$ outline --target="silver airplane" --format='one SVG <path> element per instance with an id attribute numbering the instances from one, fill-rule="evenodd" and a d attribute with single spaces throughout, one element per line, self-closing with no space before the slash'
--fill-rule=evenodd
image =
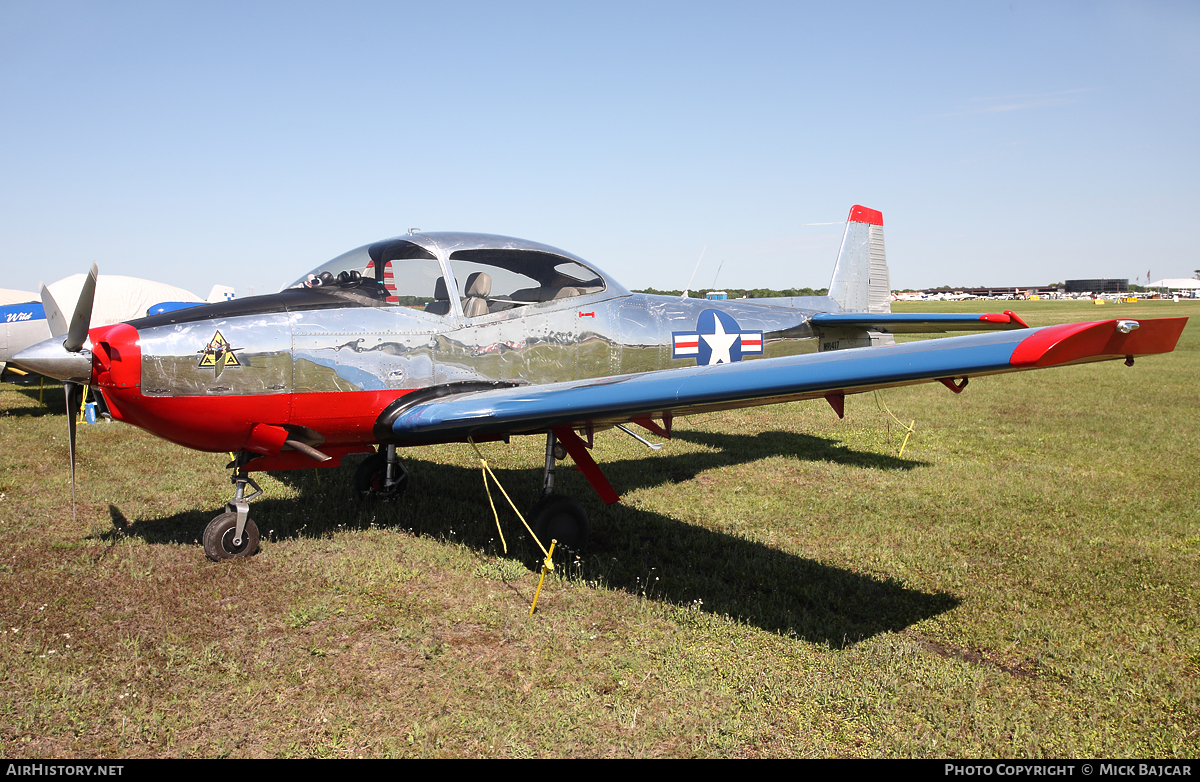
<path id="1" fill-rule="evenodd" d="M 620 498 L 589 453 L 596 432 L 617 427 L 641 440 L 630 423 L 669 439 L 674 418 L 695 413 L 822 397 L 842 416 L 845 395 L 935 380 L 960 393 L 970 377 L 1108 359 L 1125 359 L 1173 350 L 1187 318 L 1101 321 L 1030 329 L 1014 314 L 891 314 L 881 212 L 855 205 L 850 213 L 827 297 L 717 301 L 632 293 L 592 264 L 554 247 L 507 237 L 466 233 L 410 233 L 360 247 L 319 266 L 279 293 L 190 308 L 88 330 L 96 266 L 69 322 L 48 299 L 48 321 L 60 324 L 54 337 L 13 357 L 19 366 L 65 382 L 68 411 L 77 409 L 86 383 L 98 391 L 112 416 L 189 448 L 233 454 L 234 497 L 204 531 L 203 548 L 212 560 L 253 555 L 260 539 L 247 502 L 260 493 L 251 472 L 334 466 L 351 453 L 371 453 L 356 469 L 355 487 L 365 498 L 398 496 L 409 483 L 398 449 L 435 443 L 496 441 L 527 434 L 546 438 L 542 496 L 527 516 L 535 536 L 578 550 L 588 539 L 588 516 L 576 501 L 554 493 L 555 463 L 569 455 L 607 504 Z M 894 334 L 974 330 L 991 332 L 895 344 Z M 71 469 L 74 478 L 75 416 L 68 414 Z"/>

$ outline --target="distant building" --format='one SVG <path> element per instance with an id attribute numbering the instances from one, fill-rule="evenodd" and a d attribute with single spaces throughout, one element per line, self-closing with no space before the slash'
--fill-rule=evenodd
<path id="1" fill-rule="evenodd" d="M 1065 286 L 1066 293 L 1082 293 L 1089 292 L 1095 294 L 1128 292 L 1129 279 L 1105 278 L 1089 279 L 1065 280 Z"/>
<path id="2" fill-rule="evenodd" d="M 711 300 L 726 300 L 728 297 L 726 291 L 711 291 L 706 294 L 706 299 Z"/>
<path id="3" fill-rule="evenodd" d="M 1051 295 L 1061 289 L 1054 286 L 992 286 L 994 287 L 934 288 L 926 289 L 920 292 L 930 295 L 988 297 L 1044 295 Z"/>

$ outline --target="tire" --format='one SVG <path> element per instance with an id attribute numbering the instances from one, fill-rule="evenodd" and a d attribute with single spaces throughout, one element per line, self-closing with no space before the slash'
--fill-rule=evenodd
<path id="1" fill-rule="evenodd" d="M 232 542 L 236 532 L 237 514 L 233 512 L 226 512 L 214 518 L 205 529 L 203 536 L 203 546 L 206 556 L 213 561 L 218 561 L 231 558 L 247 558 L 258 552 L 260 538 L 258 528 L 252 520 L 247 519 L 244 529 L 242 545 L 235 547 Z"/>
<path id="2" fill-rule="evenodd" d="M 365 499 L 394 499 L 404 494 L 408 485 L 408 471 L 401 466 L 401 474 L 398 482 L 389 489 L 385 489 L 387 466 L 387 457 L 385 452 L 375 452 L 362 461 L 356 470 L 354 478 L 354 486 L 356 494 Z"/>
<path id="3" fill-rule="evenodd" d="M 549 495 L 538 502 L 530 512 L 529 516 L 530 526 L 538 539 L 548 550 L 551 540 L 557 540 L 555 554 L 580 555 L 586 549 L 590 526 L 587 514 L 580 504 L 571 498 L 560 495 Z M 535 544 L 531 542 L 538 558 L 544 557 Z"/>

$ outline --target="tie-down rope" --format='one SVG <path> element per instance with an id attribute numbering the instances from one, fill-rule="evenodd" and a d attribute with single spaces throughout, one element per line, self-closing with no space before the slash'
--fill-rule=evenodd
<path id="1" fill-rule="evenodd" d="M 877 406 L 882 405 L 882 407 L 887 413 L 906 433 L 904 440 L 898 454 L 898 458 L 902 458 L 906 446 L 910 436 L 915 432 L 915 418 L 907 427 L 892 413 L 880 396 L 877 391 L 874 392 Z"/>
<path id="2" fill-rule="evenodd" d="M 545 557 L 538 585 L 530 610 L 530 616 L 534 613 L 536 605 L 546 574 L 554 569 L 552 557 L 557 540 L 551 540 L 549 550 L 544 546 L 533 531 L 524 517 L 509 496 L 499 480 L 492 471 L 486 460 L 473 440 L 470 436 L 468 440 L 480 460 L 482 477 L 491 508 L 492 508 L 497 528 L 502 544 L 503 551 L 507 554 L 507 545 L 501 527 L 496 507 L 490 491 L 488 480 L 489 474 Z"/>

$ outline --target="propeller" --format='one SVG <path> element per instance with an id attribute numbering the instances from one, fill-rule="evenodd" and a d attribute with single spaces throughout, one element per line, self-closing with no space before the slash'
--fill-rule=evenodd
<path id="1" fill-rule="evenodd" d="M 73 516 L 75 515 L 75 453 L 77 424 L 76 417 L 83 402 L 86 384 L 90 378 L 92 357 L 91 352 L 84 349 L 90 325 L 98 273 L 97 265 L 93 263 L 83 285 L 71 319 L 67 321 L 47 287 L 41 283 L 40 290 L 43 306 L 52 335 L 51 345 L 44 349 L 45 343 L 14 356 L 14 361 L 42 374 L 63 380 L 67 416 Z M 67 356 L 54 349 L 53 342 L 65 335 L 61 345 Z"/>
<path id="2" fill-rule="evenodd" d="M 71 481 L 73 518 L 77 520 L 76 511 L 75 488 L 75 455 L 77 420 L 78 411 L 82 404 L 85 391 L 85 385 L 68 381 L 64 384 L 68 429 L 70 471 Z"/>
<path id="3" fill-rule="evenodd" d="M 98 273 L 97 265 L 93 263 L 83 284 L 78 301 L 67 331 L 67 337 L 62 346 L 69 352 L 74 353 L 80 352 L 87 338 L 90 324 Z"/>

